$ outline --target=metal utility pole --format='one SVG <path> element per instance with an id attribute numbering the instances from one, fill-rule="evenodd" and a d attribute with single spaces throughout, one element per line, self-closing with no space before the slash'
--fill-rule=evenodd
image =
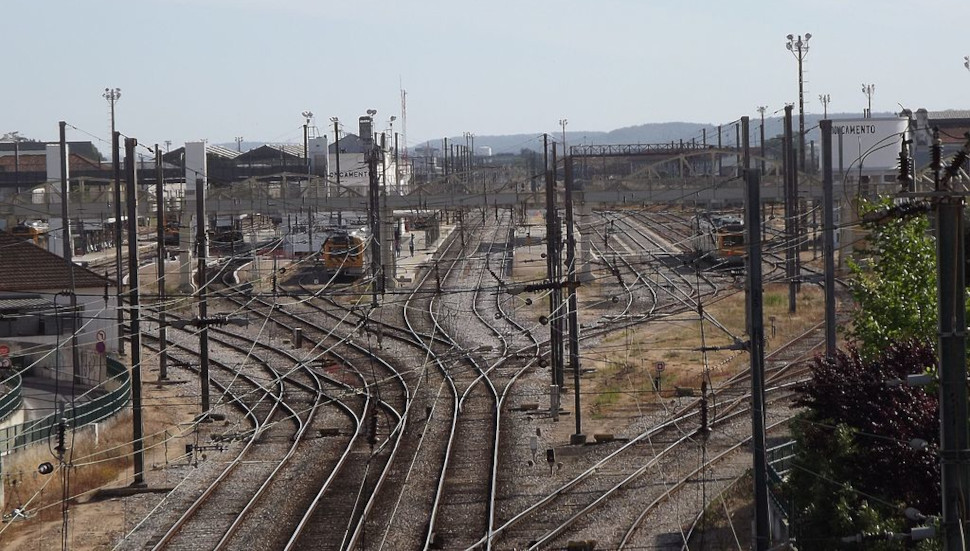
<path id="1" fill-rule="evenodd" d="M 115 237 L 116 289 L 117 323 L 117 346 L 118 354 L 123 356 L 125 352 L 124 341 L 124 323 L 123 302 L 124 298 L 123 283 L 123 260 L 122 249 L 123 235 L 122 230 L 121 185 L 120 144 L 120 132 L 112 131 L 112 161 L 114 177 L 114 189 Z"/>
<path id="2" fill-rule="evenodd" d="M 825 119 L 820 122 L 823 178 L 822 182 L 823 204 L 823 247 L 824 267 L 826 358 L 834 359 L 836 352 L 836 316 L 834 242 L 834 209 L 832 151 L 832 121 Z"/>
<path id="3" fill-rule="evenodd" d="M 369 187 L 368 191 L 370 227 L 371 231 L 371 243 L 372 307 L 378 307 L 379 279 L 382 257 L 379 194 L 378 158 L 380 154 L 377 143 L 372 143 L 368 149 L 367 159 L 369 170 Z"/>
<path id="4" fill-rule="evenodd" d="M 339 143 L 340 139 L 339 134 L 339 121 L 338 117 L 330 117 L 334 125 L 334 142 L 335 158 L 336 184 L 337 188 L 336 193 L 340 194 L 340 181 L 341 176 L 340 171 L 340 148 Z M 342 225 L 342 213 L 339 209 L 337 212 L 337 224 L 338 226 Z"/>
<path id="5" fill-rule="evenodd" d="M 74 281 L 73 243 L 71 237 L 70 222 L 68 206 L 69 198 L 69 191 L 68 172 L 69 168 L 66 138 L 66 121 L 59 121 L 59 140 L 61 199 L 62 237 L 62 256 L 68 264 L 71 287 L 70 298 L 70 304 L 72 315 L 72 336 L 71 340 L 72 356 L 72 379 L 77 382 L 79 380 L 80 360 L 77 337 L 79 329 L 77 299 Z"/>
<path id="6" fill-rule="evenodd" d="M 133 486 L 144 486 L 143 426 L 142 415 L 141 380 L 139 279 L 138 274 L 137 189 L 136 152 L 137 140 L 133 138 L 125 138 L 126 177 L 126 199 L 129 231 L 128 250 L 130 321 L 132 394 L 133 448 L 134 473 Z"/>
<path id="7" fill-rule="evenodd" d="M 936 192 L 941 195 L 937 203 L 936 231 L 938 268 L 939 334 L 939 382 L 941 422 L 942 522 L 945 547 L 948 551 L 967 549 L 968 538 L 967 523 L 970 516 L 970 471 L 967 450 L 970 446 L 970 429 L 968 425 L 968 405 L 966 347 L 966 302 L 963 197 L 954 193 L 950 181 L 967 160 L 970 144 L 970 139 L 955 157 L 942 179 L 936 179 Z M 938 133 L 934 140 L 934 159 L 940 159 Z"/>
<path id="8" fill-rule="evenodd" d="M 556 380 L 560 391 L 564 388 L 565 354 L 564 345 L 565 321 L 563 313 L 562 286 L 562 248 L 561 225 L 556 204 L 556 196 L 555 187 L 558 176 L 557 171 L 557 144 L 552 142 L 551 177 L 551 184 L 553 196 L 553 208 L 552 212 L 553 230 L 551 241 L 553 254 L 551 259 L 553 269 L 551 281 L 554 285 L 551 291 L 554 307 L 550 320 L 556 333 L 557 361 L 555 365 Z"/>
<path id="9" fill-rule="evenodd" d="M 555 271 L 554 260 L 556 244 L 555 217 L 555 195 L 553 174 L 549 168 L 548 155 L 548 135 L 543 135 L 546 208 L 546 244 L 547 278 L 550 284 L 555 282 Z M 551 380 L 550 406 L 553 418 L 557 420 L 560 407 L 559 396 L 559 378 L 557 370 L 560 364 L 559 353 L 560 349 L 555 321 L 558 306 L 555 301 L 555 295 L 550 288 L 549 299 L 550 352 Z"/>
<path id="10" fill-rule="evenodd" d="M 788 42 L 786 45 L 787 49 L 796 57 L 798 69 L 799 101 L 799 134 L 800 138 L 799 145 L 799 170 L 805 172 L 805 139 L 804 116 L 804 98 L 803 75 L 803 61 L 809 50 L 808 42 L 812 36 L 810 33 L 806 33 L 803 42 L 802 35 L 797 35 L 797 41 L 792 34 L 787 35 Z"/>
<path id="11" fill-rule="evenodd" d="M 237 136 L 234 138 L 237 145 L 237 152 L 241 152 L 241 144 L 243 140 L 243 136 Z"/>
<path id="12" fill-rule="evenodd" d="M 158 144 L 155 144 L 156 166 L 156 207 L 157 273 L 158 293 L 159 339 L 160 344 L 159 359 L 159 380 L 167 380 L 167 365 L 168 361 L 167 346 L 165 270 L 165 262 L 167 254 L 165 239 L 165 216 L 163 186 L 164 177 L 161 151 Z"/>
<path id="13" fill-rule="evenodd" d="M 748 260 L 746 268 L 747 310 L 750 314 L 748 328 L 752 391 L 752 428 L 755 517 L 755 551 L 768 551 L 770 544 L 770 530 L 769 521 L 764 399 L 764 350 L 762 252 L 760 209 L 760 176 L 757 171 L 746 170 L 747 189 L 745 207 L 745 220 L 747 232 Z"/>
<path id="14" fill-rule="evenodd" d="M 793 150 L 792 105 L 786 105 L 785 112 L 783 157 L 785 188 L 785 234 L 786 274 L 789 285 L 789 312 L 796 313 L 796 289 L 795 256 L 796 252 L 795 215 L 795 206 L 797 199 L 794 195 L 793 175 L 795 171 Z"/>
<path id="15" fill-rule="evenodd" d="M 573 156 L 565 156 L 565 175 L 564 179 L 566 230 L 566 254 L 568 294 L 568 323 L 570 366 L 573 372 L 576 432 L 570 437 L 570 444 L 576 445 L 585 443 L 586 437 L 582 432 L 580 382 L 579 331 L 578 314 L 578 306 L 575 245 L 573 209 Z"/>
<path id="16" fill-rule="evenodd" d="M 205 205 L 205 195 L 204 182 L 202 178 L 196 178 L 196 206 L 197 228 L 196 248 L 198 280 L 198 306 L 199 318 L 203 320 L 207 319 L 207 286 L 208 282 L 206 265 L 208 248 L 206 228 L 207 224 Z M 203 325 L 199 330 L 201 399 L 201 414 L 207 417 L 210 409 L 209 382 L 209 352 L 208 325 Z"/>

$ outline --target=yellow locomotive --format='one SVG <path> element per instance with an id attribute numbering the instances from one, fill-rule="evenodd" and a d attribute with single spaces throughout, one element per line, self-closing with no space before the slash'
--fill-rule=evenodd
<path id="1" fill-rule="evenodd" d="M 329 234 L 321 247 L 321 254 L 324 270 L 329 274 L 334 274 L 340 277 L 355 279 L 361 278 L 365 274 L 369 264 L 369 233 L 364 230 L 337 230 Z"/>

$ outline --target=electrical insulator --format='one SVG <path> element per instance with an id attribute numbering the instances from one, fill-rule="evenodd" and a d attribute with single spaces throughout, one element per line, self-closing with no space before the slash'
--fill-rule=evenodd
<path id="1" fill-rule="evenodd" d="M 59 422 L 57 428 L 57 444 L 54 449 L 60 454 L 62 454 L 66 451 L 65 442 L 66 423 L 66 419 L 62 418 Z"/>
<path id="2" fill-rule="evenodd" d="M 903 140 L 901 146 L 899 157 L 898 169 L 899 173 L 898 178 L 900 185 L 901 191 L 906 192 L 911 191 L 912 175 L 912 163 L 908 155 L 908 145 L 912 140 Z"/>
<path id="3" fill-rule="evenodd" d="M 377 424 L 378 419 L 376 414 L 372 414 L 370 421 L 370 429 L 368 435 L 367 441 L 372 448 L 376 445 L 377 441 Z"/>
<path id="4" fill-rule="evenodd" d="M 707 394 L 707 382 L 702 380 L 701 391 L 700 408 L 701 426 L 700 431 L 705 437 L 710 431 L 708 423 L 708 402 L 706 394 Z"/>

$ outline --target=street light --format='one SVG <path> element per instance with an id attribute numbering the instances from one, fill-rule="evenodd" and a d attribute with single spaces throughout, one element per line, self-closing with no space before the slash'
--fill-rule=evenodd
<path id="1" fill-rule="evenodd" d="M 965 56 L 964 58 L 965 60 L 964 65 L 970 72 L 970 56 Z"/>
<path id="2" fill-rule="evenodd" d="M 873 93 L 875 88 L 874 84 L 868 84 L 862 83 L 862 91 L 867 97 L 868 103 L 868 107 L 865 114 L 864 113 L 864 118 L 871 118 L 871 101 Z"/>
<path id="3" fill-rule="evenodd" d="M 559 120 L 559 124 L 562 128 L 562 135 L 563 153 L 564 158 L 566 154 L 566 147 L 565 128 L 569 121 L 565 118 Z"/>
<path id="4" fill-rule="evenodd" d="M 302 111 L 302 115 L 305 119 L 304 130 L 304 154 L 305 170 L 308 175 L 310 172 L 310 166 L 308 146 L 309 129 L 313 114 L 310 110 Z"/>
<path id="5" fill-rule="evenodd" d="M 764 115 L 768 107 L 766 106 L 758 106 L 757 109 L 760 115 L 761 121 L 760 130 L 760 134 L 761 164 L 761 174 L 764 175 L 765 173 L 765 136 L 764 119 Z"/>
<path id="6" fill-rule="evenodd" d="M 105 88 L 102 95 L 109 102 L 110 106 L 111 130 L 111 134 L 113 137 L 115 130 L 115 103 L 120 100 L 121 94 L 121 88 Z"/>
<path id="7" fill-rule="evenodd" d="M 823 94 L 818 96 L 820 101 L 823 105 L 824 119 L 827 119 L 827 107 L 830 102 L 830 94 Z"/>
<path id="8" fill-rule="evenodd" d="M 800 138 L 799 163 L 800 170 L 805 171 L 805 141 L 804 118 L 804 101 L 803 78 L 803 61 L 809 50 L 808 43 L 812 35 L 807 32 L 802 40 L 802 35 L 798 35 L 796 40 L 795 36 L 791 34 L 787 35 L 788 42 L 785 47 L 796 57 L 798 64 L 799 106 L 799 134 Z"/>

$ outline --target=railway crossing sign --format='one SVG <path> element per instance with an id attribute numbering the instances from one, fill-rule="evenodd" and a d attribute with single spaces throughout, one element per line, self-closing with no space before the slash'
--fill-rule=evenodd
<path id="1" fill-rule="evenodd" d="M 103 330 L 98 330 L 96 334 L 96 340 L 99 342 L 104 342 L 106 339 L 106 332 Z"/>
<path id="2" fill-rule="evenodd" d="M 10 348 L 8 345 L 4 344 L 0 344 L 0 356 L 4 357 L 8 356 L 10 352 Z"/>
<path id="3" fill-rule="evenodd" d="M 665 370 L 665 362 L 661 361 L 657 361 L 655 367 L 657 372 L 662 372 Z"/>

